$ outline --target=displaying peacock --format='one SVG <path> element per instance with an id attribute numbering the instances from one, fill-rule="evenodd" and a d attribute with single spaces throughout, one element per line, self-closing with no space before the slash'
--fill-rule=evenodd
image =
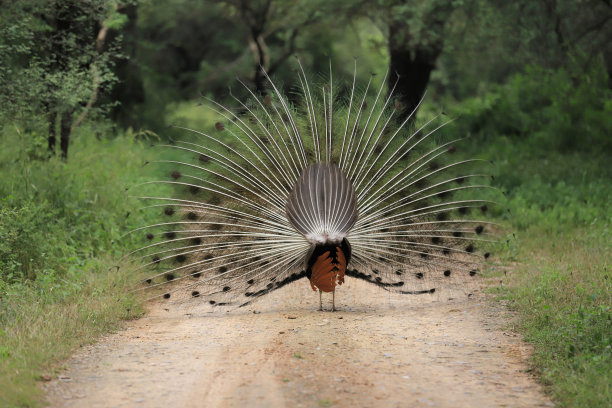
<path id="1" fill-rule="evenodd" d="M 159 289 L 159 296 L 170 301 L 200 300 L 216 306 L 242 306 L 302 278 L 309 278 L 312 289 L 319 292 L 320 306 L 322 292 L 332 292 L 334 309 L 336 288 L 348 278 L 360 279 L 389 291 L 413 295 L 434 293 L 441 287 L 462 288 L 477 276 L 488 253 L 480 249 L 492 241 L 490 234 L 492 223 L 479 220 L 493 202 L 475 197 L 474 193 L 489 188 L 479 159 L 454 159 L 459 140 L 443 142 L 435 132 L 444 125 L 437 116 L 408 132 L 414 110 L 406 119 L 398 120 L 401 109 L 391 91 L 385 94 L 382 87 L 371 93 L 372 77 L 363 90 L 358 89 L 356 64 L 352 83 L 335 90 L 331 70 L 329 81 L 315 90 L 298 61 L 299 88 L 286 97 L 268 77 L 270 93 L 260 97 L 245 87 L 250 96 L 246 102 L 235 97 L 234 109 L 207 99 L 207 105 L 219 119 L 210 131 L 182 128 L 195 138 L 163 144 L 171 157 L 155 162 L 169 179 L 148 182 L 168 191 L 166 196 L 140 195 L 148 203 L 147 208 L 165 219 L 134 231 L 144 235 L 147 244 L 131 253 L 146 260 L 143 267 L 153 272 L 143 285 Z"/>

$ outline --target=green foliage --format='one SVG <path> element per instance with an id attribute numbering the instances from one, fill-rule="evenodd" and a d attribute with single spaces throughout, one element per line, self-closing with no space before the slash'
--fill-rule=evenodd
<path id="1" fill-rule="evenodd" d="M 498 211 L 497 215 L 511 225 L 510 246 L 501 254 L 513 262 L 501 291 L 519 313 L 517 328 L 534 347 L 533 366 L 560 406 L 577 407 L 608 407 L 612 402 L 612 394 L 608 385 L 612 382 L 612 355 L 610 253 L 612 215 L 609 210 L 612 199 L 612 168 L 609 164 L 611 145 L 610 92 L 600 60 L 583 73 L 577 66 L 557 69 L 530 68 L 509 78 L 506 84 L 494 86 L 480 97 L 471 98 L 451 108 L 459 118 L 445 130 L 455 137 L 471 136 L 465 143 L 468 156 L 478 155 L 492 161 L 495 178 L 491 183 L 507 194 L 503 204 L 510 212 Z"/>
<path id="2" fill-rule="evenodd" d="M 102 27 L 119 30 L 125 22 L 125 18 L 117 12 L 118 2 L 113 0 L 75 2 L 66 0 L 24 0 L 3 5 L 0 15 L 0 103 L 0 122 L 12 121 L 32 129 L 47 123 L 46 130 L 54 127 L 56 114 L 64 114 L 68 117 L 95 101 L 99 93 L 110 89 L 117 79 L 113 70 L 115 60 L 120 56 L 117 46 L 121 39 L 120 35 L 106 42 L 99 37 Z M 106 107 L 99 104 L 92 111 L 87 107 L 90 117 L 103 113 Z"/>
<path id="3" fill-rule="evenodd" d="M 476 139 L 472 139 L 471 151 L 478 150 L 481 156 L 492 161 L 494 179 L 491 184 L 507 194 L 502 206 L 497 208 L 497 216 L 505 218 L 512 222 L 513 228 L 523 230 L 533 226 L 554 231 L 559 225 L 572 226 L 597 225 L 612 222 L 612 216 L 609 211 L 609 204 L 612 199 L 612 175 L 609 168 L 606 164 L 608 156 L 605 152 L 598 153 L 576 152 L 564 154 L 556 151 L 544 153 L 531 145 L 529 140 L 517 140 L 507 137 L 500 137 L 496 140 L 484 143 Z M 499 201 L 499 196 L 491 195 L 490 199 Z M 504 212 L 505 208 L 509 208 L 509 213 Z"/>
<path id="4" fill-rule="evenodd" d="M 46 162 L 32 158 L 21 151 L 17 136 L 13 134 L 3 141 L 0 169 L 5 176 L 0 186 L 0 235 L 3 239 L 0 245 L 0 278 L 8 280 L 10 275 L 14 279 L 35 278 L 39 272 L 63 270 L 78 259 L 87 259 L 105 254 L 116 255 L 122 250 L 112 245 L 130 225 L 137 225 L 139 220 L 125 217 L 132 211 L 134 203 L 129 200 L 123 190 L 128 185 L 141 162 L 134 161 L 134 152 L 141 148 L 132 136 L 98 140 L 88 135 L 78 140 L 75 153 L 79 155 L 68 163 L 53 159 Z"/>
<path id="5" fill-rule="evenodd" d="M 236 76 L 252 89 L 257 56 L 254 51 L 254 44 L 249 42 L 250 31 L 247 17 L 243 16 L 242 6 L 257 10 L 267 2 L 211 1 L 182 0 L 176 1 L 164 0 L 144 4 L 139 8 L 138 23 L 138 34 L 141 39 L 135 50 L 141 61 L 146 98 L 141 114 L 149 127 L 161 134 L 164 128 L 163 117 L 172 116 L 177 105 L 196 98 L 200 93 L 231 106 L 237 105 L 232 95 L 241 99 L 249 97 L 246 91 L 236 80 Z M 335 78 L 352 78 L 354 66 L 353 57 L 358 57 L 359 86 L 365 86 L 371 72 L 377 72 L 381 80 L 387 64 L 387 55 L 383 44 L 385 30 L 360 15 L 350 20 L 344 12 L 351 7 L 344 2 L 317 1 L 281 2 L 269 1 L 271 10 L 267 16 L 261 16 L 262 34 L 269 60 L 266 66 L 276 85 L 282 85 L 287 93 L 300 84 L 294 71 L 297 66 L 293 56 L 298 55 L 307 72 L 314 77 L 328 75 L 331 60 Z"/>
<path id="6" fill-rule="evenodd" d="M 606 407 L 612 405 L 612 392 L 609 386 L 612 381 L 612 308 L 612 285 L 610 270 L 609 254 L 611 250 L 612 234 L 609 223 L 591 225 L 588 229 L 582 228 L 558 226 L 554 232 L 533 228 L 521 234 L 518 257 L 522 262 L 508 275 L 504 293 L 511 301 L 511 307 L 517 310 L 520 316 L 518 329 L 525 333 L 525 339 L 534 345 L 535 351 L 532 363 L 561 406 L 586 407 Z"/>
<path id="7" fill-rule="evenodd" d="M 411 49 L 438 47 L 445 36 L 444 28 L 454 10 L 465 6 L 463 1 L 459 0 L 450 1 L 446 0 L 415 1 L 398 0 L 378 0 L 373 14 L 388 24 L 401 23 L 404 29 L 396 31 L 397 38 L 389 40 Z M 363 5 L 357 2 L 356 6 L 362 10 Z"/>
<path id="8" fill-rule="evenodd" d="M 38 203 L 29 202 L 20 207 L 4 207 L 0 208 L 0 266 L 1 278 L 8 282 L 20 281 L 27 278 L 31 279 L 35 278 L 38 271 L 50 271 L 47 267 L 55 267 L 54 263 L 47 260 L 61 261 L 61 249 L 50 243 L 44 233 L 46 228 L 55 227 L 56 211 Z"/>
<path id="9" fill-rule="evenodd" d="M 566 0 L 544 1 L 518 0 L 510 2 L 483 0 L 462 0 L 446 25 L 445 49 L 439 60 L 438 68 L 433 74 L 430 89 L 440 96 L 451 95 L 462 100 L 487 91 L 494 85 L 506 82 L 508 78 L 524 70 L 525 66 L 532 65 L 553 69 L 571 66 L 577 55 L 583 59 L 584 66 L 588 66 L 589 62 L 603 56 L 606 61 L 607 71 L 612 69 L 609 56 L 612 51 L 612 27 L 609 17 L 612 6 L 609 2 L 597 0 Z"/>
<path id="10" fill-rule="evenodd" d="M 44 74 L 44 69 L 37 64 L 27 64 L 35 42 L 34 29 L 43 29 L 37 26 L 32 18 L 18 13 L 11 15 L 8 8 L 0 12 L 0 19 L 4 22 L 0 27 L 0 103 L 3 107 L 0 111 L 0 120 L 15 116 L 19 111 L 27 108 L 36 94 L 43 92 L 42 85 L 36 78 L 41 78 Z M 23 65 L 28 65 L 28 69 L 23 69 Z"/>
<path id="11" fill-rule="evenodd" d="M 608 79 L 602 61 L 597 61 L 584 73 L 577 62 L 572 67 L 552 70 L 534 66 L 527 67 L 524 73 L 517 74 L 506 83 L 479 97 L 469 99 L 461 104 L 457 113 L 462 116 L 458 124 L 458 131 L 464 134 L 473 135 L 480 140 L 491 142 L 499 135 L 509 136 L 512 140 L 529 139 L 529 147 L 543 153 L 554 151 L 571 152 L 612 151 L 612 141 L 609 136 L 612 131 L 612 123 L 609 119 L 612 115 L 612 94 L 607 85 Z"/>
<path id="12" fill-rule="evenodd" d="M 36 385 L 36 380 L 43 374 L 53 374 L 54 365 L 77 347 L 116 327 L 121 319 L 139 316 L 141 300 L 131 291 L 139 276 L 134 266 L 118 259 L 132 244 L 133 236 L 122 237 L 129 229 L 147 223 L 124 189 L 139 180 L 146 153 L 136 134 L 129 132 L 112 139 L 94 136 L 94 129 L 83 129 L 78 135 L 71 160 L 67 163 L 57 159 L 40 160 L 37 148 L 23 149 L 26 140 L 35 139 L 36 135 L 16 131 L 6 132 L 0 142 L 0 172 L 4 175 L 0 182 L 0 308 L 0 375 L 3 379 L 0 389 L 0 406 L 33 406 L 40 401 L 41 390 Z"/>
<path id="13" fill-rule="evenodd" d="M 554 70 L 532 67 L 480 97 L 470 99 L 452 108 L 453 114 L 460 117 L 445 131 L 457 138 L 469 136 L 467 143 L 469 155 L 477 154 L 493 162 L 495 179 L 491 184 L 508 194 L 504 205 L 510 209 L 512 225 L 520 230 L 534 225 L 553 230 L 558 224 L 579 226 L 610 222 L 612 218 L 608 208 L 612 198 L 612 170 L 607 162 L 612 149 L 612 140 L 609 136 L 612 132 L 612 106 L 604 72 L 601 64 L 594 64 L 591 70 L 582 75 L 575 70 L 565 68 Z"/>
<path id="14" fill-rule="evenodd" d="M 100 336 L 118 328 L 120 321 L 137 317 L 142 314 L 142 299 L 130 292 L 135 278 L 134 268 L 127 264 L 121 264 L 121 269 L 112 268 L 114 261 L 109 258 L 99 258 L 74 267 L 74 261 L 69 270 L 56 273 L 49 271 L 39 274 L 36 280 L 11 284 L 0 280 L 0 377 L 0 404 L 4 407 L 28 407 L 43 406 L 43 390 L 37 383 L 44 377 L 55 377 L 59 372 L 58 365 L 80 346 L 93 342 Z"/>

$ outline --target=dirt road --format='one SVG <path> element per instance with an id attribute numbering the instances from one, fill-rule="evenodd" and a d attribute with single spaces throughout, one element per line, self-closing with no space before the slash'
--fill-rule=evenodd
<path id="1" fill-rule="evenodd" d="M 517 336 L 502 330 L 508 322 L 507 312 L 477 291 L 471 297 L 446 293 L 430 297 L 391 295 L 365 283 L 349 280 L 339 290 L 337 298 L 338 312 L 318 312 L 318 296 L 310 290 L 307 281 L 301 281 L 276 292 L 249 308 L 227 313 L 204 306 L 190 309 L 152 305 L 149 314 L 126 328 L 77 353 L 59 379 L 46 384 L 50 405 L 56 407 L 406 407 L 535 407 L 552 405 L 526 370 L 527 349 Z"/>

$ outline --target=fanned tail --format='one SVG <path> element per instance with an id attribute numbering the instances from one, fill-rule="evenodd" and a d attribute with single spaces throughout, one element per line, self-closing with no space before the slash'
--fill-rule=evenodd
<path id="1" fill-rule="evenodd" d="M 454 158 L 462 140 L 440 142 L 435 133 L 446 124 L 435 117 L 410 133 L 405 129 L 415 112 L 398 124 L 392 93 L 384 97 L 382 85 L 369 100 L 370 79 L 362 95 L 357 91 L 356 78 L 341 92 L 335 92 L 332 80 L 317 94 L 299 65 L 302 103 L 294 106 L 270 80 L 271 93 L 262 99 L 249 90 L 251 98 L 246 103 L 235 98 L 241 113 L 210 100 L 209 107 L 219 118 L 211 132 L 183 128 L 195 138 L 164 145 L 170 158 L 154 162 L 167 178 L 145 183 L 167 193 L 140 196 L 150 204 L 145 208 L 167 219 L 132 231 L 143 235 L 147 243 L 131 254 L 143 258 L 143 267 L 153 272 L 143 283 L 145 288 L 157 288 L 160 297 L 180 301 L 196 298 L 214 305 L 244 306 L 254 300 L 301 278 L 312 278 L 312 265 L 307 264 L 317 245 L 335 246 L 350 241 L 350 258 L 340 268 L 322 263 L 314 268 L 327 277 L 335 267 L 336 283 L 340 271 L 350 278 L 359 278 L 387 290 L 409 294 L 435 293 L 439 287 L 464 288 L 477 277 L 488 254 L 485 248 L 494 242 L 493 223 L 481 220 L 495 202 L 481 197 L 490 188 L 480 159 Z"/>

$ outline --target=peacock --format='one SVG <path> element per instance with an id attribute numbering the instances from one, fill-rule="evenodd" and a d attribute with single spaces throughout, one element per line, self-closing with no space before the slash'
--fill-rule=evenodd
<path id="1" fill-rule="evenodd" d="M 256 94 L 241 80 L 246 99 L 230 94 L 233 106 L 226 106 L 204 96 L 204 104 L 218 120 L 209 129 L 199 130 L 173 125 L 191 137 L 159 144 L 168 156 L 154 161 L 159 177 L 138 186 L 154 193 L 135 195 L 146 202 L 144 209 L 152 212 L 157 222 L 131 231 L 143 236 L 144 244 L 129 255 L 140 258 L 151 275 L 142 282 L 144 288 L 154 290 L 154 296 L 172 302 L 201 301 L 217 307 L 243 307 L 293 282 L 307 278 L 313 291 L 319 291 L 319 307 L 322 311 L 322 292 L 332 293 L 332 312 L 335 308 L 335 291 L 347 279 L 359 279 L 388 291 L 412 295 L 428 295 L 443 287 L 461 288 L 477 277 L 490 252 L 484 252 L 494 240 L 494 223 L 482 220 L 493 202 L 481 191 L 491 189 L 486 172 L 479 170 L 486 161 L 475 158 L 455 158 L 461 139 L 445 141 L 437 131 L 447 123 L 442 112 L 417 126 L 414 117 L 417 108 L 402 117 L 402 106 L 394 96 L 394 86 L 386 93 L 383 86 L 373 86 L 374 74 L 359 87 L 356 61 L 352 79 L 341 86 L 335 84 L 330 66 L 329 79 L 321 84 L 310 81 L 298 59 L 295 71 L 300 85 L 287 94 L 266 75 L 269 91 L 264 95 Z"/>

